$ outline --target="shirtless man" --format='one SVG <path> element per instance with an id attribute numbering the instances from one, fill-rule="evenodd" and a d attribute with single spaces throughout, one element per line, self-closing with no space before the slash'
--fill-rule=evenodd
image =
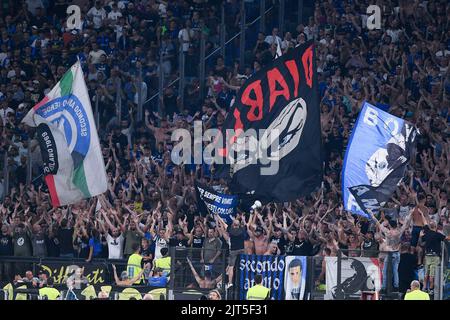
<path id="1" fill-rule="evenodd" d="M 168 122 L 162 119 L 161 120 L 161 127 L 155 126 L 149 122 L 148 117 L 149 113 L 146 109 L 145 114 L 145 123 L 148 129 L 149 128 L 152 132 L 155 137 L 156 143 L 157 145 L 161 142 L 165 143 L 166 142 L 170 141 L 171 136 L 170 134 L 172 130 L 168 126 Z"/>
<path id="2" fill-rule="evenodd" d="M 423 215 L 428 222 L 429 218 L 428 213 L 428 208 L 425 206 L 426 198 L 424 194 L 418 194 L 417 198 L 418 202 L 418 204 L 414 209 L 412 213 L 412 217 L 413 227 L 411 237 L 412 235 L 411 242 L 411 246 L 416 247 L 417 247 L 418 242 L 420 234 L 423 228 L 424 224 L 422 217 L 422 213 Z"/>
<path id="3" fill-rule="evenodd" d="M 128 273 L 125 271 L 123 271 L 121 275 L 121 279 L 119 279 L 117 275 L 116 267 L 113 263 L 112 266 L 114 273 L 114 278 L 117 286 L 124 286 L 124 287 L 128 286 L 132 286 L 137 280 L 141 278 L 146 268 L 148 268 L 149 265 L 147 263 L 138 275 L 131 279 L 128 277 Z"/>
<path id="4" fill-rule="evenodd" d="M 398 228 L 397 222 L 393 220 L 389 220 L 389 228 L 386 227 L 378 221 L 375 217 L 372 212 L 369 212 L 373 220 L 381 231 L 382 237 L 386 240 L 384 250 L 385 251 L 389 252 L 383 267 L 383 277 L 382 290 L 386 290 L 387 276 L 387 269 L 390 263 L 392 266 L 392 270 L 394 281 L 394 291 L 398 291 L 399 285 L 398 267 L 400 260 L 400 253 L 401 237 L 404 232 L 409 226 L 411 221 L 412 210 L 405 219 L 405 223 L 402 227 Z"/>
<path id="5" fill-rule="evenodd" d="M 253 217 L 253 223 L 257 218 L 261 224 L 257 228 L 255 223 L 249 224 L 248 233 L 251 239 L 254 244 L 255 252 L 256 255 L 263 255 L 267 252 L 273 228 L 272 222 L 274 217 L 270 214 L 268 216 L 269 227 L 267 227 L 266 223 L 263 219 L 259 209 L 257 209 L 255 214 Z"/>
<path id="6" fill-rule="evenodd" d="M 211 271 L 205 271 L 205 278 L 203 279 L 201 278 L 195 269 L 190 259 L 187 256 L 187 261 L 195 278 L 197 282 L 197 283 L 201 289 L 211 289 L 216 288 L 217 284 L 221 282 L 222 280 L 222 274 L 217 277 L 216 279 L 212 279 L 211 276 L 212 276 Z"/>

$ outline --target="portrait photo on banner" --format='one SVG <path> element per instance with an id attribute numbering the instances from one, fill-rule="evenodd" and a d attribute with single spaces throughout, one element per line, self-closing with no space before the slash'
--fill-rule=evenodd
<path id="1" fill-rule="evenodd" d="M 305 256 L 286 256 L 285 261 L 286 268 L 285 271 L 284 287 L 285 289 L 285 300 L 301 300 L 305 299 L 307 292 L 307 283 L 306 279 L 307 271 L 307 260 Z"/>

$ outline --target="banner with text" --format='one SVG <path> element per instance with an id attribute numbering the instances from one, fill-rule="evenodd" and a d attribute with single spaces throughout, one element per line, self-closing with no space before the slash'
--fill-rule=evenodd
<path id="1" fill-rule="evenodd" d="M 205 185 L 201 183 L 197 182 L 196 185 L 197 202 L 200 210 L 203 215 L 207 215 L 209 213 L 208 210 L 212 213 L 216 213 L 229 224 L 231 221 L 231 216 L 234 216 L 236 213 L 236 209 L 238 202 L 238 197 L 235 195 L 230 195 L 217 192 L 212 188 Z"/>

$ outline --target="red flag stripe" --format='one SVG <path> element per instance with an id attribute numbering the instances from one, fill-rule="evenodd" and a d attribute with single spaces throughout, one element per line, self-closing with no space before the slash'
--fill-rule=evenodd
<path id="1" fill-rule="evenodd" d="M 48 96 L 45 96 L 40 102 L 36 104 L 33 108 L 35 110 L 39 109 L 39 108 L 50 100 Z"/>
<path id="2" fill-rule="evenodd" d="M 56 191 L 54 179 L 54 176 L 50 174 L 45 176 L 45 180 L 49 190 L 53 207 L 57 207 L 60 206 L 60 201 Z"/>

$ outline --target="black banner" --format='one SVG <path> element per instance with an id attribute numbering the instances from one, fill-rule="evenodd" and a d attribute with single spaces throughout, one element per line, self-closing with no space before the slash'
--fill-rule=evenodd
<path id="1" fill-rule="evenodd" d="M 69 262 L 62 262 L 60 263 L 52 261 L 47 263 L 44 259 L 40 265 L 40 270 L 48 274 L 48 276 L 53 278 L 55 285 L 63 284 L 67 277 L 71 275 L 75 269 L 84 267 L 83 275 L 89 280 L 89 284 L 96 285 L 107 284 L 111 283 L 111 276 L 106 265 L 102 263 L 98 263 L 92 262 L 84 264 L 80 264 Z"/>
<path id="2" fill-rule="evenodd" d="M 264 202 L 281 202 L 290 201 L 310 193 L 320 186 L 322 179 L 321 139 L 319 100 L 315 58 L 313 42 L 309 41 L 285 54 L 253 75 L 241 88 L 239 93 L 222 129 L 222 136 L 226 138 L 225 148 L 219 151 L 220 156 L 227 160 L 231 158 L 240 138 L 247 135 L 251 128 L 257 131 L 261 143 L 261 130 L 265 130 L 266 134 L 279 139 L 277 145 L 272 144 L 264 151 L 267 158 L 263 163 L 259 154 L 257 162 L 252 162 L 248 154 L 235 157 L 237 162 L 231 164 L 232 174 L 230 189 L 234 194 L 245 195 Z M 227 172 L 227 165 L 221 165 L 220 173 Z M 227 129 L 234 129 L 234 135 L 226 134 Z M 252 164 L 244 163 L 247 159 Z"/>
<path id="3" fill-rule="evenodd" d="M 43 174 L 47 175 L 51 174 L 56 175 L 58 171 L 58 160 L 57 149 L 55 141 L 51 130 L 47 124 L 42 123 L 37 126 L 37 139 L 39 143 L 43 162 Z"/>

